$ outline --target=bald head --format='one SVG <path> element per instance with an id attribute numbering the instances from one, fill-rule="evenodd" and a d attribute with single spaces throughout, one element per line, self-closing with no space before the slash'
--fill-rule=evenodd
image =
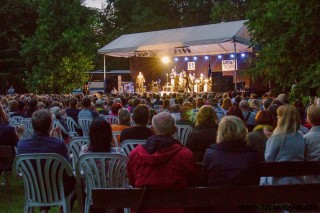
<path id="1" fill-rule="evenodd" d="M 170 113 L 166 112 L 161 112 L 153 117 L 152 121 L 152 125 L 156 135 L 173 135 L 175 132 L 176 128 L 175 123 L 175 119 Z"/>

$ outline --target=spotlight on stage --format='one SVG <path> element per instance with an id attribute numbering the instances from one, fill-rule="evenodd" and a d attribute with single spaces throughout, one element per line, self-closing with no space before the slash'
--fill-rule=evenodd
<path id="1" fill-rule="evenodd" d="M 168 64 L 170 61 L 169 57 L 167 56 L 163 56 L 165 57 L 161 57 L 163 58 L 161 59 L 164 64 Z"/>
<path id="2" fill-rule="evenodd" d="M 194 55 L 193 60 L 197 60 L 197 57 L 195 56 Z"/>
<path id="3" fill-rule="evenodd" d="M 177 58 L 174 59 L 176 62 L 180 60 Z"/>
<path id="4" fill-rule="evenodd" d="M 218 55 L 218 59 L 222 59 L 222 56 L 220 55 Z"/>
<path id="5" fill-rule="evenodd" d="M 207 60 L 210 58 L 207 56 L 204 57 L 206 61 Z"/>
<path id="6" fill-rule="evenodd" d="M 233 54 L 231 54 L 230 57 L 233 58 L 236 56 Z"/>
<path id="7" fill-rule="evenodd" d="M 185 57 L 184 60 L 187 61 L 190 59 L 187 57 Z"/>
<path id="8" fill-rule="evenodd" d="M 247 55 L 245 53 L 241 53 L 241 57 L 243 58 Z"/>

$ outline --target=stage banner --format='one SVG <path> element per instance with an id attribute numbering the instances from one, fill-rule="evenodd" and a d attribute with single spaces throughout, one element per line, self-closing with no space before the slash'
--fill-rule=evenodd
<path id="1" fill-rule="evenodd" d="M 235 69 L 235 60 L 222 60 L 222 71 L 234 71 Z"/>
<path id="2" fill-rule="evenodd" d="M 188 70 L 195 70 L 195 62 L 188 62 Z"/>

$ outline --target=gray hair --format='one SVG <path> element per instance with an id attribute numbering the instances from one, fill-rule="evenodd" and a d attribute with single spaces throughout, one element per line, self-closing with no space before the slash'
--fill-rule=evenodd
<path id="1" fill-rule="evenodd" d="M 152 117 L 152 125 L 155 130 L 157 134 L 163 134 L 161 135 L 169 134 L 173 134 L 172 129 L 175 128 L 175 119 L 170 113 L 166 112 L 162 112 Z"/>

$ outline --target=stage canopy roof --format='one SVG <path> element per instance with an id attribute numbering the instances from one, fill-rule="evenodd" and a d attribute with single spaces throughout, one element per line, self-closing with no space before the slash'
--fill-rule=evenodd
<path id="1" fill-rule="evenodd" d="M 236 43 L 236 52 L 250 52 L 253 50 L 249 46 L 250 37 L 246 24 L 244 26 L 245 20 L 229 22 L 206 25 L 189 27 L 165 30 L 130 34 L 126 34 L 121 36 L 97 51 L 100 54 L 116 57 L 131 57 L 139 54 L 148 57 L 179 56 L 202 55 L 214 55 L 218 54 L 235 53 L 234 40 Z M 178 51 L 188 48 L 191 52 L 187 51 Z"/>

